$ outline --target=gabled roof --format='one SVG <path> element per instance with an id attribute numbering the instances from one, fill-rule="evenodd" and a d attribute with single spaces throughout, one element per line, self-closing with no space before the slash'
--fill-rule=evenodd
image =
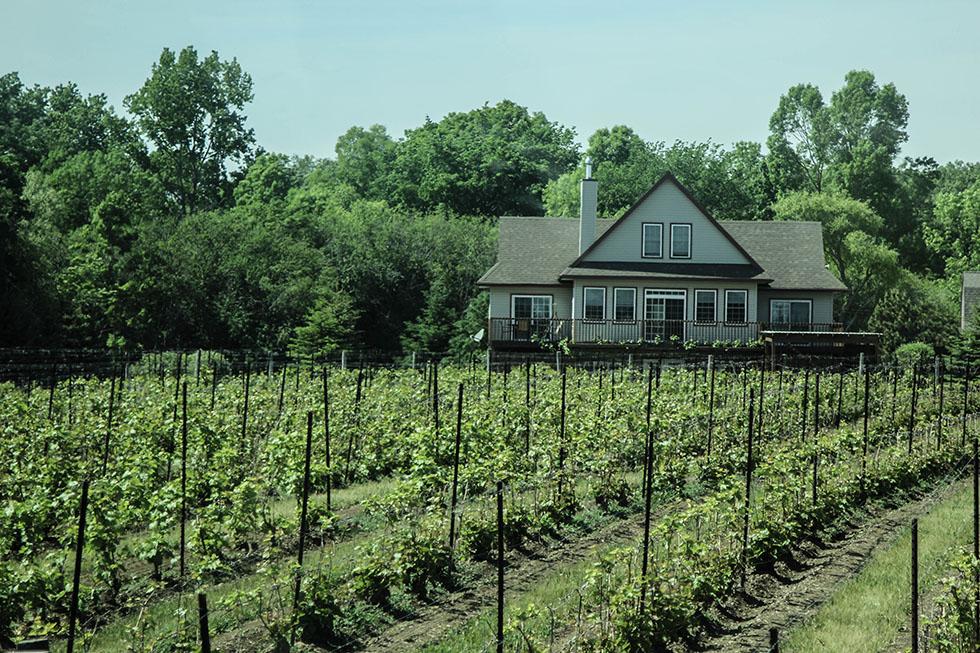
<path id="1" fill-rule="evenodd" d="M 771 289 L 800 290 L 824 290 L 843 291 L 848 288 L 827 268 L 823 250 L 822 226 L 819 222 L 734 220 L 718 223 L 743 246 L 761 266 L 772 280 L 770 284 Z"/>
<path id="2" fill-rule="evenodd" d="M 499 220 L 498 261 L 477 283 L 481 286 L 508 285 L 560 285 L 573 279 L 602 277 L 625 278 L 702 279 L 742 281 L 754 281 L 776 290 L 809 290 L 842 291 L 847 289 L 826 266 L 823 250 L 822 226 L 815 222 L 783 221 L 716 221 L 671 174 L 667 173 L 618 220 L 597 219 L 595 241 L 582 254 L 578 254 L 579 218 L 503 217 Z M 585 257 L 660 186 L 668 182 L 673 183 L 692 203 L 747 260 L 747 264 L 709 264 L 666 262 L 584 261 Z"/>
<path id="3" fill-rule="evenodd" d="M 480 278 L 477 285 L 557 285 L 562 272 L 578 254 L 579 219 L 544 217 L 501 217 L 499 221 L 498 254 L 497 263 Z M 613 220 L 597 220 L 596 235 L 602 234 L 612 224 Z"/>
<path id="4" fill-rule="evenodd" d="M 679 182 L 671 172 L 666 171 L 656 183 L 642 196 L 600 236 L 597 232 L 597 236 L 593 242 L 569 267 L 577 267 L 585 258 L 591 252 L 614 230 L 623 223 L 655 192 L 665 183 L 670 183 L 680 190 L 684 195 L 704 216 L 712 224 L 719 230 L 750 263 L 756 263 L 752 258 L 735 239 L 728 234 L 702 205 L 696 200 L 685 186 Z"/>

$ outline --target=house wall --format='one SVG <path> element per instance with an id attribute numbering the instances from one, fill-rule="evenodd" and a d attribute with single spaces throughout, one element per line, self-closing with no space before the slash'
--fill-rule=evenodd
<path id="1" fill-rule="evenodd" d="M 649 289 L 683 289 L 687 291 L 685 311 L 685 320 L 694 320 L 694 289 L 713 289 L 718 291 L 716 297 L 716 315 L 720 321 L 724 319 L 724 290 L 729 289 L 747 290 L 747 322 L 757 322 L 757 308 L 759 304 L 757 294 L 757 285 L 737 282 L 718 282 L 714 281 L 696 282 L 688 280 L 669 281 L 665 280 L 638 280 L 622 279 L 614 282 L 603 279 L 583 280 L 575 279 L 572 304 L 574 319 L 583 318 L 583 288 L 588 287 L 606 287 L 606 319 L 613 319 L 613 289 L 619 287 L 637 288 L 636 319 L 644 319 L 644 290 Z"/>
<path id="2" fill-rule="evenodd" d="M 570 284 L 562 286 L 493 286 L 489 288 L 490 301 L 489 312 L 489 318 L 506 318 L 511 317 L 511 296 L 515 294 L 522 295 L 549 295 L 553 296 L 552 305 L 552 313 L 554 318 L 571 318 L 571 304 L 572 288 Z"/>
<path id="3" fill-rule="evenodd" d="M 617 226 L 585 257 L 585 261 L 673 262 L 743 264 L 750 262 L 701 212 L 673 183 L 665 182 L 639 205 L 632 212 L 622 223 Z M 648 222 L 663 223 L 663 256 L 659 258 L 643 258 L 642 253 L 642 224 Z M 670 254 L 670 226 L 674 223 L 691 224 L 691 257 L 687 259 L 671 259 Z"/>
<path id="4" fill-rule="evenodd" d="M 817 324 L 829 324 L 834 322 L 833 307 L 835 292 L 773 290 L 760 289 L 758 293 L 758 303 L 757 312 L 760 321 L 769 323 L 770 319 L 770 299 L 808 299 L 812 301 L 811 322 Z"/>

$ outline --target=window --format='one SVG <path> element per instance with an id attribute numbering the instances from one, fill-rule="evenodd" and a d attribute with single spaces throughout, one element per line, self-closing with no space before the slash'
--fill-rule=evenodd
<path id="1" fill-rule="evenodd" d="M 695 320 L 698 322 L 716 322 L 716 304 L 717 290 L 695 290 Z"/>
<path id="2" fill-rule="evenodd" d="M 691 225 L 687 224 L 672 224 L 670 229 L 671 235 L 671 247 L 670 254 L 671 258 L 691 258 Z"/>
<path id="3" fill-rule="evenodd" d="M 770 322 L 775 325 L 809 325 L 811 321 L 811 314 L 812 304 L 810 300 L 775 300 L 770 301 Z"/>
<path id="4" fill-rule="evenodd" d="M 586 287 L 584 290 L 584 318 L 587 320 L 601 320 L 605 319 L 605 306 L 606 288 Z"/>
<path id="5" fill-rule="evenodd" d="M 658 223 L 644 223 L 642 226 L 642 256 L 646 258 L 662 258 L 662 237 L 663 225 Z"/>
<path id="6" fill-rule="evenodd" d="M 512 298 L 512 317 L 516 319 L 550 319 L 552 314 L 552 297 L 548 295 L 514 295 Z"/>
<path id="7" fill-rule="evenodd" d="M 747 316 L 747 290 L 726 290 L 725 294 L 726 298 L 726 314 L 725 321 L 731 323 L 742 323 L 746 322 Z"/>
<path id="8" fill-rule="evenodd" d="M 614 288 L 614 319 L 617 321 L 635 321 L 635 307 L 636 289 L 632 288 Z"/>

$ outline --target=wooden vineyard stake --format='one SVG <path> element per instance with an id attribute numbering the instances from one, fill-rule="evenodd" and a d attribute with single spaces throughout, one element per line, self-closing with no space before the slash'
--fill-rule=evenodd
<path id="1" fill-rule="evenodd" d="M 805 442 L 807 430 L 807 413 L 809 400 L 808 396 L 809 388 L 809 368 L 804 373 L 804 382 L 802 402 L 801 413 L 802 411 L 801 426 L 801 441 Z"/>
<path id="2" fill-rule="evenodd" d="M 753 469 L 753 416 L 754 402 L 753 391 L 750 391 L 747 426 L 748 426 L 745 474 L 745 502 L 743 519 L 742 550 L 740 585 L 743 593 L 746 585 L 748 561 L 748 544 L 751 498 L 752 473 Z"/>
<path id="3" fill-rule="evenodd" d="M 453 460 L 453 474 L 451 490 L 449 542 L 451 567 L 452 565 L 452 555 L 455 542 L 456 512 L 457 502 L 459 461 L 461 438 L 461 424 L 462 420 L 464 384 L 460 383 L 458 387 L 456 429 L 455 436 Z"/>
<path id="4" fill-rule="evenodd" d="M 183 582 L 185 571 L 186 533 L 186 521 L 187 517 L 186 496 L 187 466 L 187 383 L 185 379 L 182 386 L 182 419 L 181 442 L 181 509 L 179 555 L 179 573 L 180 581 Z"/>
<path id="5" fill-rule="evenodd" d="M 917 653 L 919 649 L 918 643 L 919 637 L 919 583 L 918 574 L 919 570 L 918 561 L 918 519 L 913 517 L 911 528 L 911 629 L 911 649 L 912 653 Z"/>
<path id="6" fill-rule="evenodd" d="M 201 653 L 211 653 L 210 635 L 209 631 L 207 598 L 205 593 L 198 593 L 198 606 L 199 634 L 201 645 Z"/>
<path id="7" fill-rule="evenodd" d="M 87 478 L 83 483 L 79 511 L 79 517 L 76 541 L 72 589 L 69 608 L 69 624 L 67 644 L 66 649 L 67 653 L 73 653 L 76 633 L 76 623 L 78 615 L 79 588 L 83 553 L 87 510 L 89 495 L 89 482 Z"/>
<path id="8" fill-rule="evenodd" d="M 496 484 L 497 520 L 497 613 L 496 646 L 497 653 L 503 653 L 504 649 L 504 519 L 503 496 L 503 484 L 499 479 Z"/>
<path id="9" fill-rule="evenodd" d="M 710 465 L 712 449 L 712 443 L 714 419 L 715 393 L 715 370 L 713 358 L 710 354 L 708 357 L 709 389 L 708 423 L 707 430 L 707 446 L 706 457 Z"/>
<path id="10" fill-rule="evenodd" d="M 328 370 L 325 365 L 322 370 L 324 431 L 324 436 L 326 472 L 326 508 L 328 512 L 331 510 L 332 470 L 331 465 L 330 436 L 329 421 L 330 423 L 328 384 Z"/>
<path id="11" fill-rule="evenodd" d="M 938 416 L 936 443 L 937 449 L 941 448 L 942 444 L 944 424 L 944 410 L 945 388 L 945 371 L 940 368 L 938 385 L 939 391 Z"/>
<path id="12" fill-rule="evenodd" d="M 363 368 L 359 368 L 356 382 L 354 412 L 354 426 L 349 435 L 345 466 L 344 478 L 346 483 L 350 484 L 353 478 L 352 465 L 352 460 L 354 452 L 354 444 L 356 433 L 360 425 L 360 404 L 362 396 Z"/>
<path id="13" fill-rule="evenodd" d="M 566 424 L 566 397 L 567 375 L 564 369 L 561 372 L 561 396 L 560 419 L 559 444 L 558 467 L 558 497 L 560 501 L 563 494 L 564 471 L 566 452 L 565 446 Z"/>
<path id="14" fill-rule="evenodd" d="M 864 377 L 863 417 L 863 446 L 861 468 L 861 484 L 860 488 L 862 499 L 864 499 L 866 489 L 865 485 L 866 477 L 867 458 L 869 446 L 869 395 L 870 373 L 866 368 L 863 373 Z"/>
<path id="15" fill-rule="evenodd" d="M 649 548 L 651 517 L 652 473 L 652 432 L 650 428 L 648 419 L 646 456 L 644 463 L 644 532 L 641 577 L 641 591 L 639 607 L 639 614 L 643 616 L 645 609 Z"/>
<path id="16" fill-rule="evenodd" d="M 914 366 L 912 372 L 912 389 L 910 415 L 908 425 L 908 454 L 911 455 L 913 450 L 914 431 L 917 399 L 918 373 L 917 366 Z"/>
<path id="17" fill-rule="evenodd" d="M 297 559 L 297 575 L 295 587 L 293 606 L 294 612 L 297 608 L 301 597 L 302 570 L 307 530 L 308 498 L 309 492 L 311 457 L 313 412 L 309 411 L 307 415 L 307 429 L 305 451 L 304 474 L 303 480 L 298 550 Z"/>
<path id="18" fill-rule="evenodd" d="M 106 429 L 104 438 L 103 455 L 101 475 L 105 476 L 107 469 L 111 436 L 113 421 L 113 414 L 115 394 L 116 378 L 113 374 L 111 381 Z"/>

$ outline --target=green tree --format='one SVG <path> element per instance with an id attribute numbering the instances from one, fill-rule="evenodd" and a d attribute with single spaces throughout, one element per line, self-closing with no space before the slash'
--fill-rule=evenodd
<path id="1" fill-rule="evenodd" d="M 221 62 L 216 51 L 201 60 L 193 47 L 187 46 L 178 54 L 165 47 L 144 86 L 124 100 L 126 107 L 134 116 L 141 133 L 153 146 L 149 159 L 150 169 L 156 174 L 183 216 L 216 207 L 230 199 L 230 182 L 227 171 L 229 164 L 241 164 L 248 160 L 254 141 L 253 130 L 246 127 L 245 105 L 252 100 L 252 81 L 235 60 Z"/>
<path id="2" fill-rule="evenodd" d="M 290 343 L 290 348 L 294 355 L 317 358 L 325 356 L 350 343 L 354 332 L 354 325 L 357 319 L 357 313 L 351 298 L 343 292 L 331 289 L 323 291 L 309 310 L 302 325 L 296 327 L 294 336 Z"/>
<path id="3" fill-rule="evenodd" d="M 366 129 L 355 126 L 351 128 L 337 140 L 335 151 L 337 157 L 334 173 L 339 182 L 349 185 L 360 197 L 368 199 L 387 199 L 389 195 L 389 171 L 396 158 L 396 143 L 388 135 L 385 127 L 376 124 Z"/>
<path id="4" fill-rule="evenodd" d="M 897 253 L 877 238 L 882 226 L 882 219 L 864 203 L 842 195 L 823 193 L 796 192 L 786 195 L 772 206 L 775 219 L 810 221 L 822 224 L 825 255 L 833 271 L 848 288 L 842 300 L 838 313 L 849 328 L 859 327 L 866 324 L 876 303 L 898 278 L 899 268 Z"/>
<path id="5" fill-rule="evenodd" d="M 946 350 L 956 342 L 958 335 L 958 306 L 955 298 L 943 284 L 921 278 L 909 272 L 902 272 L 898 282 L 882 296 L 875 307 L 868 324 L 871 330 L 882 333 L 882 345 L 886 351 L 892 352 L 905 343 L 918 342 L 927 343 L 937 350 Z"/>
<path id="6" fill-rule="evenodd" d="M 437 123 L 430 120 L 420 127 L 407 131 L 405 140 L 399 144 L 393 166 L 391 195 L 396 202 L 423 211 L 444 207 L 461 215 L 540 215 L 542 211 L 542 193 L 548 181 L 569 170 L 580 159 L 573 131 L 549 120 L 540 112 L 533 113 L 505 99 L 493 107 L 488 105 L 466 113 L 451 113 Z"/>
<path id="7" fill-rule="evenodd" d="M 961 192 L 941 192 L 936 195 L 933 219 L 923 227 L 926 248 L 942 261 L 943 271 L 947 277 L 964 271 L 980 267 L 980 179 Z"/>
<path id="8" fill-rule="evenodd" d="M 285 201 L 290 190 L 300 185 L 302 172 L 297 168 L 297 164 L 284 154 L 263 153 L 255 158 L 247 168 L 242 178 L 235 187 L 234 196 L 237 205 L 271 204 Z"/>

